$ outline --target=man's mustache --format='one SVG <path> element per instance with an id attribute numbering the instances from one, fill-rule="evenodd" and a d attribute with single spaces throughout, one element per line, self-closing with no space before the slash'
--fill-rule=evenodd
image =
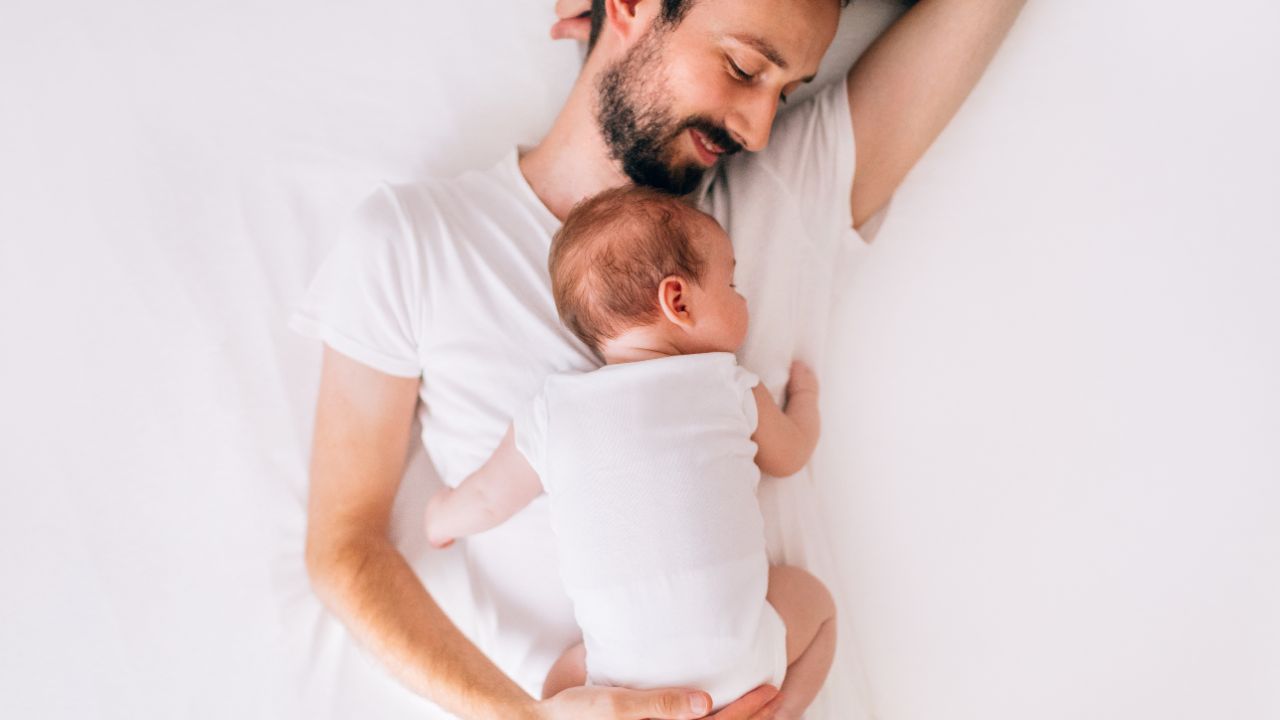
<path id="1" fill-rule="evenodd" d="M 677 136 L 689 129 L 695 129 L 703 134 L 713 143 L 724 151 L 722 155 L 732 155 L 742 151 L 744 147 L 734 140 L 725 128 L 704 117 L 694 117 L 685 121 L 674 135 Z"/>

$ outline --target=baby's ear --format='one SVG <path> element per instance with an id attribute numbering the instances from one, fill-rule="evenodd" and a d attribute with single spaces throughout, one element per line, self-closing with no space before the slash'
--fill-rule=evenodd
<path id="1" fill-rule="evenodd" d="M 668 320 L 681 328 L 688 329 L 692 327 L 693 323 L 690 305 L 690 296 L 688 284 L 684 279 L 678 276 L 669 276 L 661 280 L 658 291 L 658 298 L 659 306 L 664 316 Z"/>

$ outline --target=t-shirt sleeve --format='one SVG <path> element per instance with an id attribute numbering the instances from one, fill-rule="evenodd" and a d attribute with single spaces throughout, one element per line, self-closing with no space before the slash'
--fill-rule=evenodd
<path id="1" fill-rule="evenodd" d="M 537 474 L 545 491 L 551 492 L 546 463 L 546 444 L 548 417 L 546 395 L 542 391 L 523 406 L 512 419 L 515 445 Z"/>
<path id="2" fill-rule="evenodd" d="M 777 176 L 780 186 L 788 189 L 813 233 L 824 235 L 852 229 L 851 189 L 855 170 L 854 130 L 848 103 L 846 78 L 819 91 L 816 95 L 781 114 L 776 121 L 767 146 L 754 157 L 760 168 Z"/>
<path id="3" fill-rule="evenodd" d="M 296 331 L 319 340 L 337 351 L 382 372 L 401 377 L 419 377 L 421 370 L 418 348 L 423 295 L 421 259 L 414 236 L 408 231 L 392 188 L 383 184 L 361 202 L 346 222 L 335 247 L 324 260 L 289 324 Z"/>
<path id="4" fill-rule="evenodd" d="M 733 382 L 735 389 L 741 397 L 743 411 L 746 417 L 750 433 L 754 434 L 758 425 L 758 407 L 753 390 L 760 382 L 760 378 L 753 373 L 735 364 Z"/>

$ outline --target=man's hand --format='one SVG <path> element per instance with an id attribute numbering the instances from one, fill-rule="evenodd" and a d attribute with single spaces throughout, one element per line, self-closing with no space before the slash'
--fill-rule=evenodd
<path id="1" fill-rule="evenodd" d="M 770 686 L 761 686 L 712 715 L 707 715 L 710 705 L 710 697 L 705 693 L 686 690 L 661 690 L 639 691 L 620 688 L 590 686 L 569 688 L 539 704 L 537 717 L 541 720 L 695 720 L 702 717 L 711 720 L 772 720 L 780 707 L 778 690 Z"/>
<path id="2" fill-rule="evenodd" d="M 555 10 L 558 20 L 551 28 L 551 39 L 570 39 L 585 42 L 589 39 L 590 29 L 590 16 L 591 4 L 590 0 L 557 0 Z"/>
<path id="3" fill-rule="evenodd" d="M 707 717 L 717 720 L 773 720 L 780 710 L 782 697 L 777 689 L 767 685 L 757 688 L 713 715 Z"/>

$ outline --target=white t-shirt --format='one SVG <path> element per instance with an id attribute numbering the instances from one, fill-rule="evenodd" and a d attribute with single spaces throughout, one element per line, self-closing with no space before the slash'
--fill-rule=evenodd
<path id="1" fill-rule="evenodd" d="M 718 708 L 765 682 L 781 683 L 786 669 L 786 630 L 766 602 L 769 572 L 762 518 L 756 491 L 761 475 L 755 463 L 756 376 L 737 365 L 733 354 L 720 352 L 677 356 L 608 366 L 592 372 L 549 376 L 538 395 L 514 417 L 515 443 L 539 475 L 547 494 L 563 580 L 585 640 L 588 676 L 592 684 L 618 685 L 640 689 L 679 686 L 705 689 Z"/>
<path id="2" fill-rule="evenodd" d="M 488 458 L 515 413 L 552 373 L 587 371 L 599 366 L 595 356 L 559 322 L 550 290 L 546 254 L 559 223 L 535 195 L 520 171 L 514 149 L 498 165 L 447 180 L 381 186 L 356 209 L 337 246 L 323 263 L 291 324 L 294 328 L 371 367 L 391 375 L 421 378 L 419 415 L 424 445 L 444 482 L 454 487 Z M 854 142 L 843 80 L 779 117 L 765 151 L 731 157 L 707 177 L 697 195 L 700 206 L 724 225 L 737 250 L 736 284 L 751 306 L 751 326 L 739 357 L 778 398 L 784 388 L 793 357 L 819 365 L 836 276 L 847 282 L 849 261 L 866 247 L 852 228 L 849 197 L 854 167 Z M 552 661 L 579 638 L 570 603 L 555 578 L 557 565 L 544 497 L 500 527 L 466 539 L 464 549 L 476 616 L 465 623 L 477 644 L 525 688 L 536 694 Z M 805 530 L 778 514 L 779 503 L 763 485 L 761 493 L 771 553 L 802 543 Z"/>

